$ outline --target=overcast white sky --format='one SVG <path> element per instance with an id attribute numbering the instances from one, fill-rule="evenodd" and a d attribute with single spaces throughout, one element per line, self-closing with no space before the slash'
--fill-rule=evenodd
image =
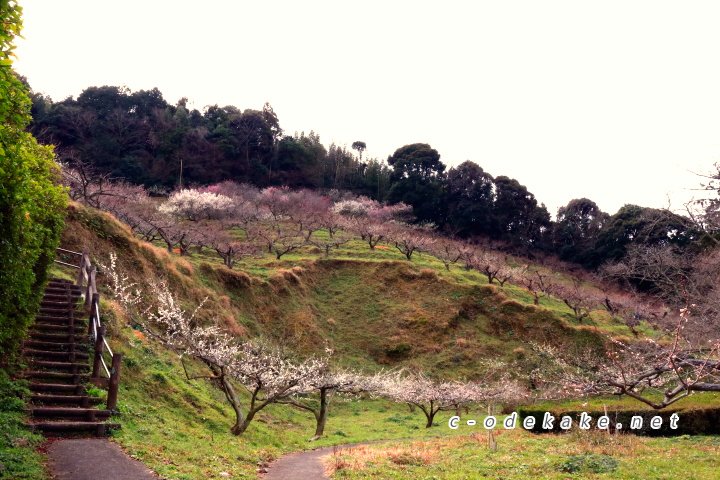
<path id="1" fill-rule="evenodd" d="M 505 175 L 519 179 L 552 213 L 573 198 L 588 197 L 612 214 L 625 202 L 662 208 L 669 193 L 675 208 L 692 195 L 700 180 L 686 170 L 710 170 L 720 155 L 720 2 L 499 0 L 485 1 L 367 1 L 121 0 L 19 0 L 24 9 L 25 40 L 18 40 L 16 69 L 27 77 L 34 90 L 49 94 L 55 100 L 77 95 L 87 86 L 126 85 L 133 90 L 159 88 L 171 104 L 186 95 L 197 109 L 212 103 L 258 109 L 269 100 L 286 132 L 316 130 L 324 144 L 366 141 L 369 155 L 385 158 L 404 144 L 423 142 L 438 150 L 447 166 L 471 159 L 494 176 Z"/>

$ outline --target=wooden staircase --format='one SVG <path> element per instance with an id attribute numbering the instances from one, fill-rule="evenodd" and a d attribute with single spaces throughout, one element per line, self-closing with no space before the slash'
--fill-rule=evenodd
<path id="1" fill-rule="evenodd" d="M 97 328 L 99 322 L 89 325 L 80 299 L 85 289 L 65 280 L 50 280 L 46 288 L 40 311 L 22 347 L 27 367 L 23 376 L 30 380 L 31 402 L 27 411 L 31 418 L 29 425 L 32 430 L 53 435 L 88 435 L 105 436 L 108 429 L 121 428 L 120 423 L 107 423 L 116 405 L 118 378 L 112 379 L 113 373 L 117 378 L 121 355 L 114 356 L 112 373 L 102 360 L 105 327 Z M 102 403 L 101 399 L 89 396 L 85 388 L 88 383 L 110 388 L 107 409 L 97 409 L 92 406 Z M 93 307 L 97 313 L 97 293 L 91 303 L 90 322 L 94 322 Z M 111 381 L 100 377 L 100 365 L 105 367 Z M 89 360 L 93 357 L 92 371 Z"/>

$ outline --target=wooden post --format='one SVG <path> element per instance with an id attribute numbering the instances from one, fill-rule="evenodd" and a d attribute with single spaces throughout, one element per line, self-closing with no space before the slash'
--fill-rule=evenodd
<path id="1" fill-rule="evenodd" d="M 117 403 L 117 399 L 121 365 L 122 357 L 123 355 L 119 353 L 114 353 L 112 360 L 111 374 L 108 385 L 107 410 L 115 410 Z"/>
<path id="2" fill-rule="evenodd" d="M 96 266 L 91 266 L 89 272 L 89 278 L 88 282 L 90 286 L 92 295 L 96 294 L 97 292 L 96 276 L 97 270 Z"/>
<path id="3" fill-rule="evenodd" d="M 85 278 L 84 271 L 87 258 L 89 261 L 89 250 L 87 246 L 83 250 L 80 262 L 80 267 L 77 278 L 76 283 L 77 286 L 82 286 L 84 281 L 84 276 Z"/>
<path id="4" fill-rule="evenodd" d="M 99 378 L 101 366 L 103 349 L 103 341 L 105 334 L 106 329 L 102 325 L 97 332 L 97 337 L 95 341 L 94 358 L 92 374 L 92 378 Z"/>
<path id="5" fill-rule="evenodd" d="M 86 299 L 85 304 L 86 306 L 90 304 L 92 298 L 94 293 L 96 293 L 95 283 L 96 273 L 96 266 L 90 266 L 89 269 L 87 286 L 86 291 Z"/>
<path id="6" fill-rule="evenodd" d="M 99 327 L 100 324 L 100 319 L 96 318 L 96 314 L 99 310 L 96 305 L 99 307 L 99 294 L 94 294 L 91 300 L 90 307 L 90 312 L 88 328 L 88 335 L 92 334 L 93 322 L 96 322 Z"/>

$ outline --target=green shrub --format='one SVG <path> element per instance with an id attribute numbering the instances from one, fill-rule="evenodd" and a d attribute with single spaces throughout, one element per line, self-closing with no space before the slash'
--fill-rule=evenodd
<path id="1" fill-rule="evenodd" d="M 619 464 L 618 460 L 602 455 L 578 455 L 570 458 L 566 461 L 559 465 L 558 469 L 563 472 L 572 473 L 588 472 L 589 473 L 607 473 L 615 471 Z"/>
<path id="2" fill-rule="evenodd" d="M 22 29 L 21 8 L 7 0 L 0 0 L 3 23 L 0 32 L 0 233 L 0 271 L 4 275 L 0 287 L 0 355 L 13 353 L 19 341 L 23 337 L 37 310 L 47 276 L 47 271 L 53 259 L 63 225 L 63 212 L 68 199 L 59 183 L 59 169 L 53 158 L 52 148 L 38 145 L 34 138 L 24 130 L 30 119 L 30 101 L 25 87 L 10 66 L 14 38 Z"/>

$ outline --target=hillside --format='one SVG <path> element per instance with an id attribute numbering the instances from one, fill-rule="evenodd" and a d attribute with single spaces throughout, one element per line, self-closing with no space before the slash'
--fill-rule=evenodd
<path id="1" fill-rule="evenodd" d="M 164 279 L 188 311 L 194 309 L 204 298 L 208 299 L 197 315 L 202 322 L 216 322 L 225 330 L 241 338 L 267 336 L 305 356 L 321 351 L 327 342 L 336 349 L 336 363 L 372 371 L 388 367 L 417 368 L 439 378 L 472 378 L 480 373 L 484 360 L 499 359 L 513 365 L 520 379 L 536 366 L 524 342 L 532 339 L 574 350 L 602 346 L 601 330 L 621 335 L 629 334 L 628 328 L 603 312 L 594 312 L 584 325 L 578 325 L 569 309 L 557 300 L 544 298 L 534 307 L 530 294 L 514 285 L 488 285 L 486 276 L 454 267 L 447 271 L 441 262 L 426 254 L 409 263 L 396 251 L 384 249 L 369 250 L 364 242 L 348 243 L 329 258 L 320 258 L 311 247 L 276 261 L 272 255 L 250 259 L 233 272 L 212 257 L 197 253 L 183 257 L 139 240 L 110 215 L 71 202 L 61 243 L 65 248 L 80 250 L 87 245 L 100 263 L 106 263 L 109 252 L 117 252 L 119 268 L 140 285 Z M 307 444 L 314 422 L 309 414 L 275 404 L 262 411 L 245 435 L 238 437 L 228 433 L 234 416 L 221 391 L 206 380 L 187 380 L 177 356 L 139 332 L 106 291 L 101 306 L 113 349 L 125 354 L 119 403 L 121 430 L 113 435 L 127 450 L 163 476 L 180 479 L 211 478 L 227 471 L 240 478 L 255 478 L 256 464 L 265 462 L 286 451 L 358 441 L 458 434 L 448 429 L 423 429 L 422 414 L 384 400 L 352 400 L 338 403 L 331 409 L 326 438 Z M 201 366 L 185 362 L 191 374 L 200 371 Z M 439 414 L 436 420 L 442 426 L 450 415 Z M 56 268 L 55 275 L 71 275 Z M 107 284 L 107 278 L 100 276 L 100 284 Z"/>
<path id="2" fill-rule="evenodd" d="M 409 263 L 396 251 L 385 249 L 370 250 L 360 241 L 348 243 L 334 252 L 331 258 L 321 258 L 310 247 L 276 261 L 271 255 L 249 259 L 235 270 L 226 269 L 216 258 L 204 254 L 176 255 L 136 239 L 109 215 L 73 204 L 70 208 L 62 244 L 74 250 L 87 245 L 104 264 L 111 250 L 119 255 L 119 268 L 141 284 L 153 279 L 165 279 L 187 308 L 192 310 L 207 296 L 208 300 L 198 314 L 203 319 L 216 321 L 231 334 L 241 337 L 267 337 L 292 346 L 301 354 L 319 353 L 328 344 L 335 349 L 341 362 L 373 369 L 388 365 L 417 368 L 443 375 L 472 377 L 482 359 L 495 358 L 510 361 L 524 354 L 516 352 L 528 341 L 550 342 L 570 348 L 601 344 L 599 332 L 630 336 L 630 331 L 620 319 L 612 319 L 603 311 L 594 312 L 586 325 L 578 325 L 569 309 L 555 298 L 542 298 L 536 307 L 527 291 L 508 283 L 503 288 L 488 284 L 485 275 L 455 267 L 448 271 L 433 256 L 425 255 Z"/>

